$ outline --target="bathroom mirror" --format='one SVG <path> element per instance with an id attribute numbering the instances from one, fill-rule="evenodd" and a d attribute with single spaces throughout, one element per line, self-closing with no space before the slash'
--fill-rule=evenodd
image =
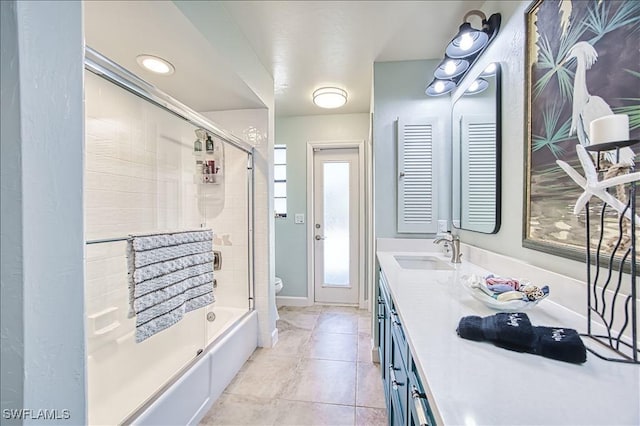
<path id="1" fill-rule="evenodd" d="M 492 63 L 480 72 L 471 73 L 466 76 L 462 86 L 467 86 L 466 91 L 453 101 L 452 114 L 452 222 L 456 228 L 483 233 L 496 233 L 500 226 L 500 185 L 501 103 L 500 64 Z"/>

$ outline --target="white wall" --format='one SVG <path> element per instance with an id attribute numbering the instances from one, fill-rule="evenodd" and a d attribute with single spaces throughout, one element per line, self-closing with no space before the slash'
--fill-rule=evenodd
<path id="1" fill-rule="evenodd" d="M 586 269 L 583 262 L 578 262 L 522 247 L 523 223 L 525 156 L 526 144 L 524 131 L 525 99 L 524 87 L 525 35 L 524 12 L 531 2 L 527 1 L 489 1 L 484 4 L 482 10 L 488 15 L 498 12 L 502 13 L 502 23 L 499 34 L 475 65 L 480 70 L 491 62 L 498 61 L 502 64 L 502 183 L 502 224 L 498 234 L 488 235 L 465 231 L 458 232 L 463 242 L 499 253 L 517 258 L 534 265 L 578 279 L 586 279 Z M 453 96 L 458 96 L 457 91 Z"/>
<path id="2" fill-rule="evenodd" d="M 1 60 L 0 79 L 1 83 L 0 110 L 1 134 L 0 138 L 1 184 L 0 214 L 1 228 L 1 264 L 0 268 L 1 284 L 0 288 L 1 342 L 0 346 L 1 384 L 0 409 L 17 409 L 23 407 L 23 362 L 24 356 L 23 301 L 22 222 L 22 207 L 21 202 L 22 180 L 20 120 L 20 100 L 16 1 L 2 1 L 0 5 L 1 20 L 0 25 Z M 22 424 L 19 420 L 13 422 L 8 419 L 7 424 Z"/>
<path id="3" fill-rule="evenodd" d="M 23 363 L 21 371 L 5 371 L 3 351 L 3 410 L 6 386 L 15 386 L 8 402 L 15 408 L 56 408 L 61 418 L 63 409 L 69 410 L 70 419 L 46 420 L 25 419 L 24 424 L 86 424 L 85 372 L 83 224 L 83 49 L 82 2 L 12 2 L 2 5 L 2 111 L 2 312 L 2 348 L 13 351 L 10 369 L 16 369 L 20 356 Z M 5 314 L 22 312 L 23 329 L 16 320 L 5 323 Z M 5 312 L 5 303 L 12 303 L 14 307 Z M 6 261 L 13 265 L 5 272 Z M 6 252 L 6 242 L 13 245 Z M 6 116 L 5 106 L 12 108 Z M 11 100 L 4 95 L 15 95 Z"/>
<path id="4" fill-rule="evenodd" d="M 434 184 L 438 186 L 438 208 L 437 215 L 440 220 L 450 218 L 451 190 L 450 179 L 451 150 L 450 143 L 451 138 L 450 99 L 448 95 L 437 97 L 429 97 L 423 92 L 433 77 L 433 72 L 441 60 L 421 60 L 419 61 L 403 61 L 374 63 L 373 151 L 374 158 L 375 212 L 375 236 L 390 238 L 426 238 L 426 234 L 417 234 L 397 233 L 397 153 L 396 122 L 397 118 L 437 117 L 442 129 L 442 137 L 436 141 L 438 152 L 434 162 L 437 168 Z"/>
<path id="5" fill-rule="evenodd" d="M 70 410 L 71 418 L 65 423 L 86 424 L 85 340 L 84 331 L 85 319 L 83 285 L 84 280 L 83 189 L 83 33 L 82 2 L 53 1 L 49 2 L 3 1 L 2 16 L 3 61 L 6 47 L 15 54 L 18 41 L 19 70 L 14 69 L 6 76 L 3 62 L 3 149 L 2 153 L 3 243 L 14 242 L 15 260 L 22 259 L 22 277 L 17 274 L 18 263 L 5 274 L 5 261 L 10 261 L 3 247 L 2 296 L 9 294 L 18 310 L 22 310 L 23 329 L 18 321 L 3 323 L 3 351 L 5 335 L 11 342 L 10 350 L 17 349 L 23 335 L 23 351 L 13 352 L 13 367 L 17 367 L 22 355 L 24 365 L 9 382 L 14 388 L 14 396 L 21 393 L 24 399 L 9 397 L 14 403 L 28 408 L 49 407 Z M 229 58 L 235 72 L 242 77 L 268 108 L 269 128 L 273 130 L 273 81 L 223 6 L 213 2 L 190 2 L 193 9 L 190 16 L 213 46 Z M 19 87 L 20 100 L 10 99 L 13 106 L 20 104 L 20 139 L 16 139 L 16 127 L 8 128 L 16 143 L 5 151 L 5 80 L 13 92 Z M 263 234 L 273 253 L 272 201 L 268 201 L 269 212 Z M 269 292 L 266 285 L 256 297 L 258 303 L 268 304 Z M 271 194 L 272 168 L 268 157 L 265 184 Z M 260 266 L 266 275 L 273 276 L 273 257 Z M 6 162 L 12 158 L 19 167 L 5 168 Z M 22 186 L 6 187 L 6 181 L 20 182 Z M 8 234 L 4 233 L 7 225 L 18 227 Z M 5 217 L 5 207 L 18 207 Z M 3 315 L 14 311 L 4 310 L 7 301 L 3 296 Z M 3 397 L 6 388 L 3 362 Z M 178 2 L 179 7 L 189 8 L 189 3 Z M 17 9 L 12 20 L 11 7 Z M 38 424 L 56 423 L 39 420 Z M 272 145 L 273 132 L 268 133 Z M 200 13 L 203 6 L 209 13 Z"/>
<path id="6" fill-rule="evenodd" d="M 307 210 L 307 143 L 311 141 L 348 141 L 361 140 L 368 142 L 370 114 L 338 114 L 331 115 L 281 117 L 276 120 L 276 144 L 287 145 L 287 218 L 276 218 L 276 246 L 275 250 L 276 274 L 283 279 L 284 287 L 279 296 L 307 298 L 307 229 L 309 219 Z M 305 214 L 305 224 L 294 224 L 294 216 L 297 212 Z"/>

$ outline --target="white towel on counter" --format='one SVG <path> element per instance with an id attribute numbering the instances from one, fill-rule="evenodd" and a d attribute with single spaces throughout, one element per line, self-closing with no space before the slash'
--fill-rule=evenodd
<path id="1" fill-rule="evenodd" d="M 213 230 L 203 230 L 147 235 L 133 235 L 128 238 L 127 253 L 129 280 L 129 299 L 130 305 L 129 318 L 136 317 L 136 342 L 139 343 L 180 321 L 187 312 L 209 305 L 215 301 L 213 290 L 213 249 L 212 244 Z"/>

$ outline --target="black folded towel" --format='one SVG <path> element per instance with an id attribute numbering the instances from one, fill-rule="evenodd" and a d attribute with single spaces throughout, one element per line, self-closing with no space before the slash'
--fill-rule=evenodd
<path id="1" fill-rule="evenodd" d="M 462 318 L 458 326 L 457 332 L 462 338 L 478 341 L 491 341 L 497 346 L 507 349 L 519 352 L 530 352 L 537 338 L 530 321 L 528 317 L 525 313 L 499 313 L 491 316 L 483 318 L 476 316 L 470 316 Z"/>
<path id="2" fill-rule="evenodd" d="M 572 363 L 582 363 L 586 362 L 586 349 L 577 331 L 573 329 L 565 328 L 549 327 L 539 326 L 533 328 L 537 338 L 533 353 L 549 358 Z"/>
<path id="3" fill-rule="evenodd" d="M 499 313 L 488 317 L 470 316 L 464 317 L 460 320 L 457 330 L 458 335 L 463 338 L 476 341 L 489 341 L 500 347 L 514 351 L 530 353 L 557 360 L 574 363 L 584 363 L 586 359 L 586 349 L 577 331 L 573 329 L 554 327 L 533 327 L 526 313 Z"/>

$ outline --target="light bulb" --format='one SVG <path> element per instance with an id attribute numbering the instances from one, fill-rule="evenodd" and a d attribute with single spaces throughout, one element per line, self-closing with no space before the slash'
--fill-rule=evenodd
<path id="1" fill-rule="evenodd" d="M 435 83 L 434 88 L 435 92 L 440 93 L 444 91 L 445 87 L 445 86 L 444 82 L 440 81 L 439 81 Z"/>
<path id="2" fill-rule="evenodd" d="M 471 92 L 475 92 L 478 88 L 479 87 L 479 83 L 476 79 L 470 86 L 468 90 Z"/>
<path id="3" fill-rule="evenodd" d="M 472 36 L 468 32 L 463 34 L 460 37 L 460 49 L 464 51 L 466 51 L 470 49 L 473 45 L 474 40 Z"/>
<path id="4" fill-rule="evenodd" d="M 447 75 L 453 75 L 457 68 L 455 63 L 453 60 L 449 60 L 445 65 L 444 70 Z"/>
<path id="5" fill-rule="evenodd" d="M 484 73 L 489 75 L 494 73 L 496 70 L 496 65 L 495 63 L 491 63 L 485 68 Z"/>

